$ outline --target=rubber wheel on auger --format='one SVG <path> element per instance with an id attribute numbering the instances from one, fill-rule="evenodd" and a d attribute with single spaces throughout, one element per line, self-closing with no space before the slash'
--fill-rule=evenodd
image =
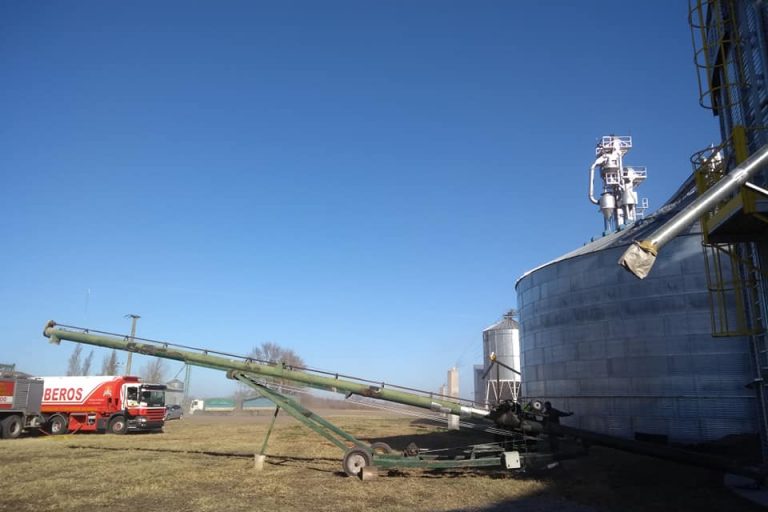
<path id="1" fill-rule="evenodd" d="M 59 435 L 63 434 L 67 432 L 67 422 L 65 418 L 61 416 L 57 415 L 50 418 L 47 425 L 47 431 L 52 435 Z"/>
<path id="2" fill-rule="evenodd" d="M 371 444 L 371 450 L 373 454 L 380 455 L 385 455 L 393 453 L 393 449 L 386 443 L 382 442 L 375 442 Z"/>
<path id="3" fill-rule="evenodd" d="M 110 420 L 108 429 L 110 433 L 115 434 L 121 435 L 126 433 L 128 429 L 126 419 L 122 416 L 115 416 Z"/>
<path id="4" fill-rule="evenodd" d="M 2 437 L 6 439 L 14 439 L 18 438 L 21 434 L 22 430 L 22 423 L 20 417 L 17 415 L 11 415 L 4 419 L 0 424 L 2 432 Z"/>
<path id="5" fill-rule="evenodd" d="M 367 451 L 360 448 L 350 448 L 345 454 L 343 460 L 343 469 L 348 476 L 361 477 L 363 468 L 370 466 L 372 458 L 371 454 Z"/>

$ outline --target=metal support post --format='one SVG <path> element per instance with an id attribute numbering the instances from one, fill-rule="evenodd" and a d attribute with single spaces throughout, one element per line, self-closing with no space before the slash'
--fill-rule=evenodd
<path id="1" fill-rule="evenodd" d="M 280 410 L 280 406 L 276 406 L 272 421 L 271 422 L 267 432 L 262 446 L 260 451 L 260 455 L 265 455 L 265 453 L 268 441 L 271 434 Z"/>
<path id="2" fill-rule="evenodd" d="M 263 443 L 261 448 L 260 453 L 254 455 L 255 471 L 263 471 L 264 463 L 266 459 L 266 454 L 265 454 L 267 445 L 278 415 L 280 410 L 280 406 L 276 406 L 274 414 Z"/>
<path id="3" fill-rule="evenodd" d="M 131 318 L 132 322 L 131 332 L 130 339 L 131 342 L 135 341 L 136 327 L 136 322 L 141 316 L 134 314 L 128 314 L 124 316 L 127 318 Z M 127 358 L 125 370 L 125 375 L 131 375 L 132 357 L 132 352 L 129 352 Z"/>
<path id="4" fill-rule="evenodd" d="M 272 390 L 266 386 L 255 381 L 249 374 L 238 372 L 232 372 L 231 377 L 255 389 L 263 396 L 267 398 L 310 429 L 344 451 L 348 449 L 350 444 L 367 451 L 371 450 L 370 445 L 358 439 L 304 407 L 294 400 Z"/>

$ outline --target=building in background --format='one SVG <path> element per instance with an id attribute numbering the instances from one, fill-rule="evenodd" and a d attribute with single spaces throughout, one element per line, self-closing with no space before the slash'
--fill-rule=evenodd
<path id="1" fill-rule="evenodd" d="M 486 369 L 484 365 L 480 364 L 475 364 L 473 367 L 473 371 L 474 395 L 473 400 L 476 407 L 487 407 L 485 396 L 485 385 L 484 374 Z"/>
<path id="2" fill-rule="evenodd" d="M 184 401 L 184 395 L 185 389 L 184 382 L 178 379 L 172 379 L 166 383 L 166 406 L 177 405 L 182 406 Z"/>

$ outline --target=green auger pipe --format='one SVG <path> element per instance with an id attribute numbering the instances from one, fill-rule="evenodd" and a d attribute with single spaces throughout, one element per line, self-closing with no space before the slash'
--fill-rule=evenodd
<path id="1" fill-rule="evenodd" d="M 279 364 L 273 365 L 249 361 L 239 361 L 213 355 L 182 350 L 172 346 L 138 343 L 131 338 L 92 334 L 87 332 L 69 330 L 58 327 L 55 322 L 49 321 L 44 330 L 44 336 L 48 337 L 51 343 L 57 344 L 64 340 L 180 361 L 187 364 L 221 370 L 226 372 L 239 371 L 261 376 L 300 383 L 312 388 L 346 394 L 353 394 L 421 408 L 443 413 L 455 414 L 463 417 L 486 418 L 490 412 L 485 410 L 472 408 L 453 402 L 373 385 L 359 383 L 343 379 L 316 375 Z"/>

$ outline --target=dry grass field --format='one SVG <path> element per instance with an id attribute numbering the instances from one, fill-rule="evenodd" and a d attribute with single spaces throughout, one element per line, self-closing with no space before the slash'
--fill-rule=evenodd
<path id="1" fill-rule="evenodd" d="M 569 512 L 609 511 L 725 511 L 754 512 L 761 509 L 723 489 L 721 474 L 598 448 L 590 456 L 563 462 L 560 467 L 544 472 L 510 475 L 503 472 L 460 471 L 439 473 L 416 470 L 380 474 L 380 478 L 365 482 L 343 475 L 340 451 L 290 418 L 280 419 L 270 440 L 267 463 L 263 472 L 254 471 L 253 453 L 260 448 L 268 423 L 268 417 L 195 417 L 169 423 L 161 434 L 39 436 L 0 441 L 0 479 L 3 491 L 0 510 L 25 511 L 127 510 L 180 511 L 262 510 L 267 511 L 447 511 L 474 510 L 494 512 L 503 510 Z M 447 433 L 435 425 L 394 416 L 330 410 L 328 418 L 363 439 L 384 441 L 401 449 L 411 440 L 424 447 L 468 441 L 463 433 Z"/>

